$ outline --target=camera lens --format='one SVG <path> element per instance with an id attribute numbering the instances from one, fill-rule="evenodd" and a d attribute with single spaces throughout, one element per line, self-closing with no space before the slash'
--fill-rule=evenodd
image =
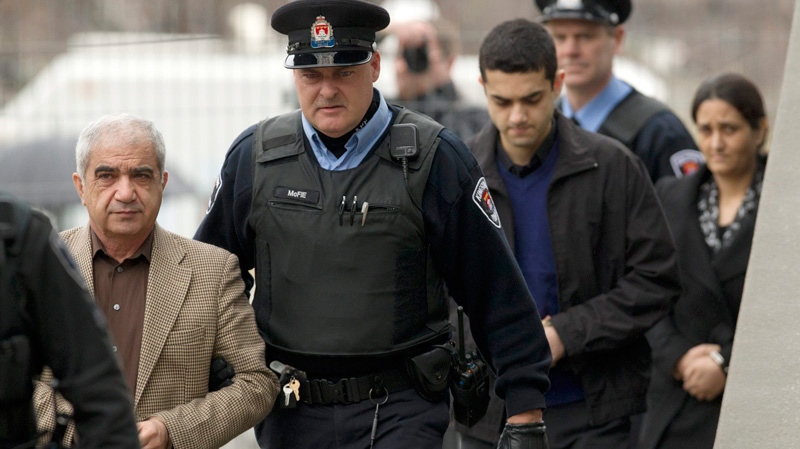
<path id="1" fill-rule="evenodd" d="M 406 48 L 403 51 L 404 58 L 410 71 L 414 73 L 422 73 L 427 71 L 429 66 L 427 44 L 421 45 L 423 46 Z"/>

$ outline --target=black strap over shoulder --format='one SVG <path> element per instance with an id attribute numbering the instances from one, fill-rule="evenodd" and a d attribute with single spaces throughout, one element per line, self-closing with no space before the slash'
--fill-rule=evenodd
<path id="1" fill-rule="evenodd" d="M 635 89 L 614 108 L 599 129 L 598 133 L 614 138 L 622 143 L 627 147 L 631 148 L 636 137 L 643 126 L 655 115 L 663 111 L 670 110 L 667 106 L 657 100 L 642 94 Z M 556 108 L 562 111 L 563 97 L 559 97 L 556 101 Z"/>
<path id="2" fill-rule="evenodd" d="M 634 89 L 631 93 L 616 106 L 609 115 L 598 131 L 600 133 L 614 138 L 623 143 L 626 147 L 631 148 L 636 137 L 643 126 L 655 115 L 663 111 L 669 110 L 667 106 L 657 100 L 640 93 Z"/>

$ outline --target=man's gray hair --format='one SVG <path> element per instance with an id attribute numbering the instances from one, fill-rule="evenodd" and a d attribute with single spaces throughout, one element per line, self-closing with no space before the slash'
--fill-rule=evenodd
<path id="1" fill-rule="evenodd" d="M 82 180 L 84 180 L 89 161 L 91 151 L 102 142 L 108 145 L 127 145 L 147 143 L 151 144 L 156 153 L 158 168 L 162 181 L 165 167 L 166 151 L 163 136 L 152 121 L 142 119 L 130 114 L 119 114 L 115 115 L 106 115 L 91 123 L 84 128 L 80 134 L 76 147 L 76 164 L 77 172 Z"/>

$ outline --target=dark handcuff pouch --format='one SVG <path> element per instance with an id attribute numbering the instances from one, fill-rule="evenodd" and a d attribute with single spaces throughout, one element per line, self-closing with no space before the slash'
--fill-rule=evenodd
<path id="1" fill-rule="evenodd" d="M 421 397 L 432 402 L 440 402 L 446 397 L 455 355 L 454 348 L 448 344 L 434 346 L 427 351 L 417 355 L 406 357 L 406 370 L 412 385 Z"/>

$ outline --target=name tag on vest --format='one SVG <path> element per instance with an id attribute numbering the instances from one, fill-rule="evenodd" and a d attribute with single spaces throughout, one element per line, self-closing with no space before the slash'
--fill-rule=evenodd
<path id="1" fill-rule="evenodd" d="M 296 188 L 279 186 L 274 189 L 273 195 L 275 198 L 286 199 L 309 204 L 318 204 L 320 197 L 320 191 L 312 191 Z"/>

